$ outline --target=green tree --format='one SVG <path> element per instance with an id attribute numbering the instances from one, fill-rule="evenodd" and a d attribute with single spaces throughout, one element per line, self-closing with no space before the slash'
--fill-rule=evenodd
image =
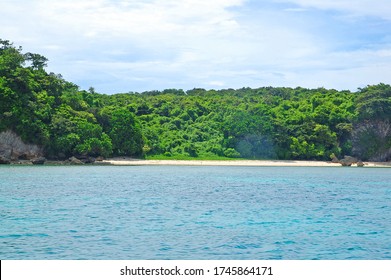
<path id="1" fill-rule="evenodd" d="M 120 108 L 113 111 L 111 115 L 110 122 L 110 128 L 109 135 L 112 140 L 114 155 L 138 156 L 142 156 L 144 144 L 140 124 L 136 119 L 133 113 L 125 109 Z"/>

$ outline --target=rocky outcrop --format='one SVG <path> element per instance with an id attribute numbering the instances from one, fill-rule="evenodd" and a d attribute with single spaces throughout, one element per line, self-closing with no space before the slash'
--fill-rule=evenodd
<path id="1" fill-rule="evenodd" d="M 0 133 L 0 157 L 6 160 L 11 161 L 26 160 L 30 160 L 39 158 L 43 156 L 43 152 L 41 148 L 36 145 L 24 143 L 20 137 L 15 133 L 9 130 L 8 131 L 4 131 Z"/>
<path id="2" fill-rule="evenodd" d="M 97 162 L 102 162 L 104 159 L 104 157 L 100 156 L 99 155 L 96 159 Z"/>
<path id="3" fill-rule="evenodd" d="M 332 154 L 331 158 L 331 162 L 334 163 L 339 163 L 340 162 L 338 158 L 333 154 Z"/>
<path id="4" fill-rule="evenodd" d="M 360 161 L 358 159 L 350 156 L 344 156 L 344 158 L 340 160 L 339 159 L 339 163 L 343 166 L 353 166 L 351 165 L 356 164 Z"/>
<path id="5" fill-rule="evenodd" d="M 10 164 L 11 163 L 10 159 L 7 158 L 0 155 L 0 164 Z"/>
<path id="6" fill-rule="evenodd" d="M 357 167 L 364 167 L 365 165 L 362 161 L 357 159 L 357 158 L 350 156 L 344 156 L 344 158 L 340 160 L 333 154 L 332 154 L 331 158 L 331 162 L 334 163 L 338 163 L 342 165 L 343 166 L 348 166 L 357 165 Z"/>
<path id="7" fill-rule="evenodd" d="M 357 167 L 364 167 L 365 164 L 364 164 L 361 160 L 357 162 Z"/>
<path id="8" fill-rule="evenodd" d="M 74 157 L 69 158 L 69 163 L 72 165 L 83 165 L 84 163 L 80 160 L 73 156 Z"/>
<path id="9" fill-rule="evenodd" d="M 38 157 L 40 158 L 36 158 L 31 160 L 32 164 L 37 165 L 43 165 L 45 163 L 46 159 L 45 157 Z"/>
<path id="10" fill-rule="evenodd" d="M 389 142 L 391 138 L 391 119 L 369 119 L 356 124 L 352 132 L 352 142 L 353 146 L 352 153 L 356 155 L 365 160 L 377 162 L 384 162 L 391 161 L 391 148 Z"/>
<path id="11" fill-rule="evenodd" d="M 85 164 L 90 164 L 95 162 L 97 160 L 93 157 L 89 156 L 84 156 L 84 155 L 82 156 L 78 156 L 78 159 L 84 163 Z"/>

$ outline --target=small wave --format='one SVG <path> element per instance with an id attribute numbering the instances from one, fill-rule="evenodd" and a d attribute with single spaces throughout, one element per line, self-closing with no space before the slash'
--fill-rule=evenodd
<path id="1" fill-rule="evenodd" d="M 49 237 L 49 235 L 44 233 L 34 233 L 36 234 L 31 233 L 27 233 L 25 234 L 12 234 L 4 235 L 0 235 L 0 238 L 15 238 L 32 237 Z"/>

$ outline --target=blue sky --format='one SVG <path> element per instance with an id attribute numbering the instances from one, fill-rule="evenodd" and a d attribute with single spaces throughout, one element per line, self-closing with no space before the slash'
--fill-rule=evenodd
<path id="1" fill-rule="evenodd" d="M 389 0 L 222 0 L 149 0 L 145 1 L 127 0 L 114 1 L 110 0 L 0 0 L 0 38 L 9 40 L 29 51 L 45 55 L 49 60 L 48 71 L 62 74 L 64 78 L 77 84 L 84 90 L 92 86 L 98 92 L 111 94 L 121 92 L 155 90 L 170 88 L 179 88 L 183 89 L 202 88 L 210 89 L 273 86 L 304 87 L 315 88 L 319 87 L 356 90 L 369 84 L 391 83 L 391 5 Z"/>

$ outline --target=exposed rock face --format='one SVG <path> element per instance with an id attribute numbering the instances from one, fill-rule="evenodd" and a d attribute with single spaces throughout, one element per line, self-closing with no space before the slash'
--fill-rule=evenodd
<path id="1" fill-rule="evenodd" d="M 32 164 L 37 165 L 41 165 L 45 163 L 46 159 L 45 157 L 38 157 L 40 158 L 33 159 L 31 160 Z"/>
<path id="2" fill-rule="evenodd" d="M 10 159 L 7 158 L 0 155 L 0 164 L 10 164 L 11 163 Z"/>
<path id="3" fill-rule="evenodd" d="M 88 164 L 93 163 L 97 160 L 93 157 L 87 156 L 80 156 L 77 158 L 81 161 L 83 162 L 81 163 Z"/>
<path id="4" fill-rule="evenodd" d="M 6 159 L 11 161 L 15 161 L 19 159 L 28 160 L 34 159 L 42 157 L 43 153 L 42 149 L 35 145 L 29 144 L 25 144 L 19 136 L 12 131 L 8 130 L 0 133 L 0 156 Z"/>
<path id="5" fill-rule="evenodd" d="M 358 124 L 354 129 L 352 133 L 353 150 L 353 154 L 358 155 L 365 160 L 379 162 L 384 162 L 391 161 L 391 148 L 389 144 L 391 137 L 391 123 L 390 119 L 382 120 L 384 119 L 377 119 L 375 120 L 364 121 Z M 369 134 L 371 137 L 367 138 Z"/>
<path id="6" fill-rule="evenodd" d="M 70 159 L 69 157 L 69 161 L 71 165 L 83 165 L 84 163 L 80 160 L 75 157 L 71 157 Z"/>
<path id="7" fill-rule="evenodd" d="M 10 160 L 11 158 L 11 149 L 8 148 L 1 144 L 1 141 L 0 143 L 0 157 L 2 157 L 2 158 Z"/>

